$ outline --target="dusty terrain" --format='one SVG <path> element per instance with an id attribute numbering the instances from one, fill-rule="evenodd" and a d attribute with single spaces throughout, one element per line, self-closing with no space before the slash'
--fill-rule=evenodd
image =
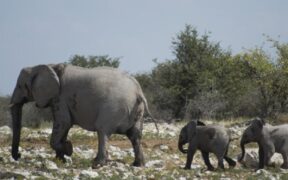
<path id="1" fill-rule="evenodd" d="M 266 179 L 288 179 L 288 171 L 279 168 L 282 159 L 277 156 L 274 159 L 275 163 L 274 167 L 270 167 L 263 170 L 256 171 L 252 168 L 244 167 L 257 162 L 257 151 L 256 146 L 252 144 L 248 150 L 250 155 L 245 166 L 238 163 L 234 169 L 230 169 L 225 163 L 226 171 L 217 170 L 213 172 L 207 171 L 199 152 L 195 155 L 191 170 L 183 170 L 187 156 L 180 153 L 177 148 L 177 142 L 179 131 L 184 125 L 183 123 L 175 124 L 159 124 L 160 131 L 158 136 L 153 123 L 145 123 L 144 125 L 142 146 L 145 154 L 146 167 L 138 168 L 130 166 L 134 157 L 130 142 L 124 136 L 114 135 L 110 138 L 108 147 L 109 157 L 109 164 L 98 169 L 91 169 L 91 163 L 97 152 L 97 137 L 96 133 L 85 131 L 78 127 L 73 127 L 69 133 L 69 138 L 72 142 L 74 151 L 72 157 L 67 157 L 68 161 L 65 165 L 56 159 L 54 151 L 49 147 L 49 137 L 51 132 L 50 128 L 31 129 L 23 128 L 21 137 L 20 150 L 22 156 L 19 161 L 15 161 L 10 157 L 11 132 L 10 128 L 6 126 L 0 127 L 0 179 L 98 179 L 179 179 L 183 180 L 188 179 Z M 229 156 L 236 160 L 239 153 L 240 155 L 239 142 L 244 127 L 244 123 L 221 122 L 225 126 L 229 127 L 233 135 L 233 140 L 230 146 L 229 152 Z M 211 154 L 212 164 L 216 166 L 216 159 Z"/>

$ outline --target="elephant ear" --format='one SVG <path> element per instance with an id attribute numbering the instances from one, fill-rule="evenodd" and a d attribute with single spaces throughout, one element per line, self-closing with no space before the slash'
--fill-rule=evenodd
<path id="1" fill-rule="evenodd" d="M 60 86 L 59 79 L 57 75 L 53 69 L 49 66 L 45 65 L 40 65 L 33 68 L 32 75 L 30 81 L 30 86 L 34 100 L 36 101 L 36 105 L 39 107 L 45 107 L 48 105 L 52 98 L 57 97 L 55 96 L 59 95 L 60 90 Z"/>
<path id="2" fill-rule="evenodd" d="M 188 132 L 187 131 L 189 141 L 195 137 L 197 129 L 196 130 L 197 126 L 197 120 L 193 120 L 189 122 L 187 130 Z"/>
<path id="3" fill-rule="evenodd" d="M 197 120 L 197 126 L 206 126 L 206 124 L 201 121 Z"/>
<path id="4" fill-rule="evenodd" d="M 262 127 L 266 124 L 264 120 L 264 119 L 258 117 L 254 119 L 255 124 L 260 128 L 264 128 Z"/>

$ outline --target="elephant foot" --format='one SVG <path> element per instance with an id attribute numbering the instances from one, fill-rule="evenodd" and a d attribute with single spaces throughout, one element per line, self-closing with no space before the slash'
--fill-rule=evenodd
<path id="1" fill-rule="evenodd" d="M 185 165 L 184 170 L 190 170 L 192 168 L 187 166 L 186 166 Z"/>
<path id="2" fill-rule="evenodd" d="M 142 161 L 134 161 L 132 164 L 132 166 L 139 167 L 144 167 L 145 165 L 146 164 Z"/>
<path id="3" fill-rule="evenodd" d="M 234 168 L 235 167 L 237 163 L 234 161 L 235 162 L 230 162 L 229 165 L 230 168 Z"/>
<path id="4" fill-rule="evenodd" d="M 18 153 L 12 152 L 12 156 L 15 161 L 17 161 L 20 157 L 21 159 L 21 154 L 17 152 Z"/>
<path id="5" fill-rule="evenodd" d="M 106 165 L 107 164 L 107 160 L 105 159 L 99 160 L 96 158 L 95 158 L 92 164 L 92 169 L 96 169 Z"/>
<path id="6" fill-rule="evenodd" d="M 73 152 L 73 147 L 71 141 L 66 141 L 65 143 L 64 141 L 63 148 L 63 153 L 68 156 L 71 156 Z"/>
<path id="7" fill-rule="evenodd" d="M 55 158 L 59 160 L 63 163 L 66 163 L 67 162 L 65 158 L 63 153 L 59 154 L 61 153 L 57 154 L 59 153 L 56 153 L 56 157 Z"/>
<path id="8" fill-rule="evenodd" d="M 206 169 L 209 171 L 215 171 L 215 168 L 212 166 L 211 166 Z"/>

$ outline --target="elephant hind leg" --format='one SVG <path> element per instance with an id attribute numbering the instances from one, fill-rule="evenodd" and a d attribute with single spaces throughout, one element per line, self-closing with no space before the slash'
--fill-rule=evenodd
<path id="1" fill-rule="evenodd" d="M 287 152 L 283 152 L 282 154 L 281 152 L 283 159 L 283 165 L 282 163 L 281 168 L 286 169 L 288 169 L 288 157 Z"/>
<path id="2" fill-rule="evenodd" d="M 236 162 L 234 160 L 227 156 L 229 147 L 229 145 L 228 143 L 224 157 L 225 161 L 229 164 L 229 167 L 235 167 L 236 166 Z"/>
<path id="3" fill-rule="evenodd" d="M 132 144 L 135 156 L 135 159 L 132 165 L 138 167 L 143 166 L 145 165 L 143 152 L 142 149 L 141 144 L 141 140 L 142 134 L 140 129 L 134 126 L 135 127 L 133 127 L 127 131 L 127 136 L 131 142 Z"/>
<path id="4" fill-rule="evenodd" d="M 98 152 L 96 157 L 93 162 L 92 168 L 95 169 L 106 164 L 107 163 L 107 159 L 106 144 L 108 137 L 106 134 L 98 131 Z"/>
<path id="5" fill-rule="evenodd" d="M 222 169 L 222 170 L 226 169 L 224 167 L 223 157 L 217 157 L 218 161 L 218 167 Z"/>
<path id="6" fill-rule="evenodd" d="M 139 103 L 141 104 L 136 104 L 131 114 L 131 118 L 133 118 L 135 123 L 131 128 L 127 130 L 126 134 L 129 139 L 130 140 L 133 147 L 135 158 L 135 159 L 132 165 L 137 167 L 144 166 L 145 164 L 144 157 L 141 144 L 142 135 L 143 123 L 144 105 L 143 103 Z"/>
<path id="7" fill-rule="evenodd" d="M 207 167 L 209 171 L 213 171 L 214 169 L 214 168 L 210 162 L 209 157 L 209 153 L 207 152 L 201 151 L 202 156 L 205 164 Z"/>
<path id="8" fill-rule="evenodd" d="M 236 166 L 236 162 L 234 160 L 227 156 L 224 156 L 224 158 L 229 165 L 229 167 L 235 167 Z"/>
<path id="9" fill-rule="evenodd" d="M 223 160 L 225 156 L 225 152 L 226 154 L 225 150 L 221 151 L 223 150 L 219 150 L 218 153 L 215 153 L 216 156 L 218 161 L 218 168 L 220 168 L 224 170 L 224 164 Z"/>

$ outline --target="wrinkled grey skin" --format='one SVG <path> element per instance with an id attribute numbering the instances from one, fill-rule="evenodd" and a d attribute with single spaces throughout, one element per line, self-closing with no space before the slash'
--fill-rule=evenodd
<path id="1" fill-rule="evenodd" d="M 245 144 L 252 142 L 256 142 L 258 144 L 259 148 L 259 169 L 263 169 L 265 165 L 266 166 L 269 165 L 271 157 L 272 157 L 275 152 L 282 154 L 283 160 L 284 161 L 282 165 L 281 164 L 281 168 L 288 169 L 288 126 L 287 124 L 283 125 L 273 126 L 267 123 L 262 119 L 260 118 L 255 118 L 249 122 L 249 125 L 245 130 L 243 134 L 241 139 L 240 144 L 242 150 L 242 154 L 240 158 L 239 157 L 239 161 L 242 161 L 244 157 L 245 153 Z"/>
<path id="2" fill-rule="evenodd" d="M 187 159 L 185 169 L 190 169 L 193 160 L 193 156 L 198 148 L 200 150 L 204 161 L 209 171 L 210 170 L 214 170 L 214 168 L 211 164 L 209 158 L 209 154 L 210 152 L 215 154 L 218 160 L 218 166 L 222 169 L 224 169 L 223 158 L 228 162 L 229 166 L 234 167 L 236 164 L 236 162 L 227 156 L 228 149 L 230 141 L 230 136 L 228 130 L 221 126 L 211 125 L 206 125 L 201 122 L 200 124 L 196 121 L 192 121 L 182 128 L 179 136 L 178 145 L 179 150 L 183 153 L 187 153 Z M 189 142 L 188 150 L 184 150 L 182 146 Z"/>
<path id="3" fill-rule="evenodd" d="M 89 131 L 97 131 L 98 135 L 98 153 L 93 163 L 93 168 L 106 164 L 107 159 L 106 148 L 106 142 L 110 135 L 115 133 L 127 135 L 132 144 L 134 150 L 135 156 L 134 166 L 144 166 L 144 159 L 140 141 L 142 136 L 143 116 L 145 109 L 150 116 L 147 103 L 140 86 L 134 78 L 125 73 L 113 68 L 103 67 L 88 69 L 77 67 L 70 65 L 58 64 L 56 65 L 41 65 L 22 69 L 11 99 L 11 111 L 13 123 L 12 157 L 16 160 L 21 157 L 18 151 L 21 128 L 21 120 L 22 106 L 27 102 L 35 101 L 37 107 L 41 108 L 50 107 L 54 117 L 53 128 L 50 143 L 51 147 L 56 151 L 56 156 L 65 162 L 64 155 L 71 156 L 73 150 L 71 142 L 67 140 L 67 135 L 71 127 L 75 124 Z"/>

